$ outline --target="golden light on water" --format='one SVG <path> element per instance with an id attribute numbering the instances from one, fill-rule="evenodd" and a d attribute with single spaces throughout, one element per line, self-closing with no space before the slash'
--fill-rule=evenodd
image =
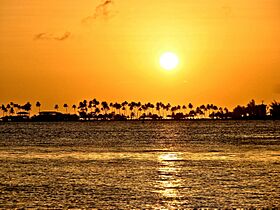
<path id="1" fill-rule="evenodd" d="M 180 158 L 180 154 L 176 153 L 165 153 L 158 156 L 159 163 L 162 165 L 158 168 L 159 180 L 157 183 L 158 191 L 163 197 L 170 198 L 176 198 L 180 197 L 180 193 L 179 190 L 182 186 L 182 181 L 179 175 L 181 170 L 180 166 L 176 163 L 182 158 Z M 171 207 L 179 201 L 173 200 L 175 201 L 169 201 L 171 202 L 167 204 L 171 208 L 173 208 Z"/>

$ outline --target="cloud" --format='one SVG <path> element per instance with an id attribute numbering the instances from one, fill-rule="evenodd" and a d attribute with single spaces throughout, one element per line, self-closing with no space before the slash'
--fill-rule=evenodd
<path id="1" fill-rule="evenodd" d="M 114 4 L 112 0 L 104 0 L 98 5 L 97 5 L 93 14 L 82 19 L 82 23 L 88 23 L 94 20 L 99 19 L 105 19 L 105 20 L 109 19 L 113 17 L 115 13 L 112 8 L 113 4 Z"/>
<path id="2" fill-rule="evenodd" d="M 68 39 L 71 35 L 71 33 L 69 32 L 65 32 L 63 35 L 54 37 L 55 40 L 62 41 Z"/>
<path id="3" fill-rule="evenodd" d="M 34 40 L 50 40 L 63 41 L 67 39 L 71 36 L 71 33 L 70 32 L 66 32 L 64 33 L 59 35 L 50 33 L 41 33 L 37 34 L 34 36 Z"/>
<path id="4" fill-rule="evenodd" d="M 93 14 L 86 17 L 82 19 L 82 23 L 84 23 L 86 24 L 98 19 L 102 19 L 107 20 L 115 16 L 116 12 L 113 8 L 114 4 L 113 0 L 101 0 L 101 2 L 96 6 Z M 66 40 L 71 37 L 72 34 L 70 32 L 66 31 L 66 32 L 60 34 L 56 33 L 47 33 L 47 32 L 35 34 L 33 38 L 33 40 L 49 40 L 62 41 Z"/>

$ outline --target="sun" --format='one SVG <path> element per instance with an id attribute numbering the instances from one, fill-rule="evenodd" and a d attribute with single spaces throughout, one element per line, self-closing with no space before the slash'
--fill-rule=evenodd
<path id="1" fill-rule="evenodd" d="M 179 60 L 176 54 L 172 52 L 166 52 L 161 55 L 159 60 L 160 66 L 164 69 L 168 71 L 175 69 L 179 63 Z"/>

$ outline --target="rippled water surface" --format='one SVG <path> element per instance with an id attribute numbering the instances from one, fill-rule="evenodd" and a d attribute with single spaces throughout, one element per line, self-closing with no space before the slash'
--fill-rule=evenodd
<path id="1" fill-rule="evenodd" d="M 180 209 L 200 207 L 204 208 L 265 207 L 280 207 L 280 121 L 207 121 L 191 122 L 94 122 L 56 123 L 0 123 L 0 208 L 77 208 L 116 209 Z"/>

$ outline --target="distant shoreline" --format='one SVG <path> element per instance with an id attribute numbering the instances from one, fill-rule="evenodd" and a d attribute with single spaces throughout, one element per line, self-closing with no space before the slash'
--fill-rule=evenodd
<path id="1" fill-rule="evenodd" d="M 55 111 L 41 111 L 41 103 L 37 101 L 36 106 L 38 109 L 38 114 L 30 116 L 30 112 L 32 109 L 32 104 L 28 102 L 26 104 L 22 105 L 11 102 L 6 105 L 2 104 L 0 108 L 4 114 L 0 119 L 1 122 L 20 122 L 31 121 L 46 122 L 69 121 L 186 121 L 209 120 L 280 120 L 280 103 L 274 100 L 269 106 L 263 103 L 259 104 L 252 100 L 245 106 L 238 105 L 231 111 L 225 107 L 219 107 L 213 104 L 199 105 L 201 106 L 194 107 L 192 103 L 184 105 L 177 105 L 173 106 L 169 103 L 165 104 L 161 102 L 153 103 L 129 102 L 125 101 L 121 103 L 109 103 L 105 101 L 99 102 L 96 98 L 90 101 L 84 100 L 80 102 L 78 106 L 74 104 L 71 108 L 74 110 L 70 113 L 68 104 L 63 105 L 65 112 L 59 112 L 59 105 L 56 103 L 54 107 Z"/>
<path id="2" fill-rule="evenodd" d="M 147 122 L 217 122 L 236 121 L 240 121 L 244 122 L 253 121 L 279 121 L 279 119 L 265 118 L 267 119 L 160 119 L 156 120 L 150 119 L 141 120 L 137 119 L 117 120 L 72 120 L 67 120 L 47 121 L 37 121 L 33 120 L 19 121 L 7 120 L 9 121 L 1 121 L 0 119 L 0 123 L 45 123 L 58 123 L 63 122 L 70 123 L 75 122 L 79 123 L 96 122 L 138 122 L 142 123 Z"/>

